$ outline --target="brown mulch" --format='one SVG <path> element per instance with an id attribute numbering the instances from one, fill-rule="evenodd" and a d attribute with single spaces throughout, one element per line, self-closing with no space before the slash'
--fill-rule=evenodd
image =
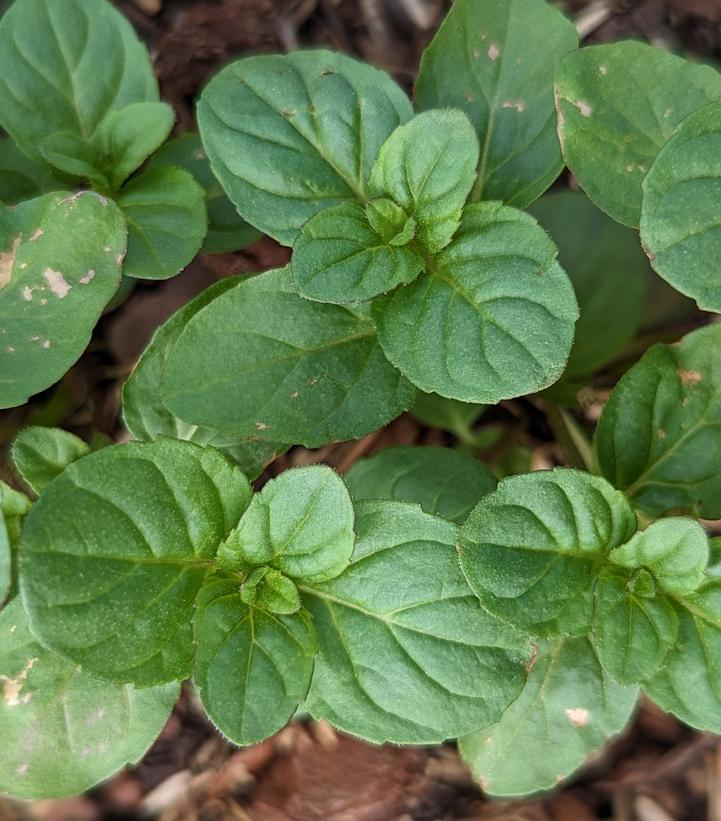
<path id="1" fill-rule="evenodd" d="M 644 702 L 630 728 L 551 795 L 517 801 L 487 801 L 450 745 L 428 749 L 373 747 L 337 733 L 325 723 L 295 722 L 276 736 L 254 747 L 239 750 L 226 743 L 210 726 L 187 690 L 162 734 L 141 763 L 85 796 L 67 800 L 20 803 L 0 798 L 0 819 L 45 819 L 49 821 L 89 821 L 158 818 L 164 821 L 235 819 L 242 821 L 428 821 L 435 819 L 517 819 L 521 821 L 584 821 L 588 819 L 721 821 L 721 745 L 714 737 L 694 732 Z M 164 97 L 177 108 L 180 131 L 192 126 L 194 100 L 207 79 L 229 60 L 246 53 L 285 50 L 311 45 L 339 49 L 385 67 L 410 91 L 421 52 L 451 0 L 117 0 L 152 50 Z M 27 423 L 59 425 L 87 437 L 96 429 L 116 438 L 120 435 L 119 388 L 155 328 L 180 306 L 221 276 L 263 270 L 286 263 L 289 252 L 267 239 L 238 254 L 200 258 L 178 278 L 160 283 L 139 283 L 125 303 L 101 321 L 88 351 L 60 384 L 33 399 L 28 406 L 0 413 L 0 477 L 8 477 L 7 459 L 1 448 Z M 721 0 L 568 0 L 563 4 L 572 15 L 584 15 L 588 43 L 635 36 L 716 62 L 721 56 Z M 265 474 L 266 479 L 289 466 L 323 460 L 344 472 L 359 458 L 391 444 L 444 444 L 447 435 L 426 429 L 406 415 L 384 429 L 357 442 L 330 445 L 313 452 L 298 447 L 276 461 Z M 543 419 L 527 401 L 519 400 L 493 410 L 491 420 L 505 426 L 508 441 L 521 443 L 537 466 L 562 460 Z"/>

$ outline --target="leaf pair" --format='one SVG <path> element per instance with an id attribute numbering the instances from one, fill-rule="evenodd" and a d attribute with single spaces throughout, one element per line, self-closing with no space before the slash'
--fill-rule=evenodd
<path id="1" fill-rule="evenodd" d="M 641 239 L 655 270 L 674 287 L 695 299 L 702 309 L 721 311 L 721 289 L 714 262 L 720 245 L 715 192 L 721 172 L 718 159 L 721 128 L 721 75 L 711 68 L 696 65 L 641 43 L 626 42 L 583 49 L 564 58 L 556 73 L 556 98 L 559 120 L 559 132 L 565 160 L 593 201 L 619 222 L 641 229 Z"/>

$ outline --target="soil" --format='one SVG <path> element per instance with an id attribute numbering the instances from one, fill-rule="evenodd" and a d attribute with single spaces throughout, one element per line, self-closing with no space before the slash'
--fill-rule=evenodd
<path id="1" fill-rule="evenodd" d="M 488 801 L 459 759 L 453 744 L 431 749 L 376 748 L 339 734 L 322 722 L 294 722 L 276 736 L 252 748 L 238 750 L 221 739 L 209 725 L 190 691 L 186 691 L 162 734 L 141 763 L 84 796 L 67 800 L 20 803 L 0 798 L 0 818 L 87 821 L 157 817 L 164 821 L 232 819 L 259 821 L 429 821 L 436 819 L 517 819 L 521 821 L 581 821 L 606 818 L 657 821 L 676 819 L 721 821 L 721 744 L 711 736 L 695 732 L 643 702 L 632 725 L 552 794 L 520 801 Z M 451 0 L 116 0 L 151 48 L 163 95 L 177 109 L 180 132 L 192 127 L 193 102 L 206 80 L 229 60 L 247 53 L 287 50 L 304 46 L 325 46 L 354 54 L 389 70 L 410 92 L 421 51 L 431 37 Z M 286 262 L 289 252 L 266 238 L 242 253 L 197 259 L 180 277 L 161 283 L 140 282 L 124 304 L 103 318 L 86 353 L 61 382 L 23 407 L 0 413 L 0 476 L 11 481 L 6 447 L 20 427 L 32 423 L 61 426 L 89 439 L 95 430 L 121 440 L 119 388 L 154 330 L 171 313 L 219 277 L 273 268 Z M 651 41 L 714 63 L 721 57 L 721 0 L 568 0 L 560 3 L 583 27 L 587 43 L 632 37 Z M 261 481 L 292 465 L 324 461 L 345 472 L 358 458 L 391 444 L 453 444 L 450 436 L 423 427 L 406 414 L 385 429 L 356 442 L 331 445 L 316 451 L 295 448 L 272 464 Z M 521 399 L 495 408 L 484 423 L 503 427 L 506 437 L 535 468 L 563 462 L 546 422 L 531 403 Z M 603 375 L 590 401 L 583 403 L 582 421 L 592 422 L 614 373 Z"/>

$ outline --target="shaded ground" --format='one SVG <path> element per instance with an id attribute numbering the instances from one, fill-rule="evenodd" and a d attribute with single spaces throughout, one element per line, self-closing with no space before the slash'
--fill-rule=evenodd
<path id="1" fill-rule="evenodd" d="M 551 796 L 516 802 L 485 801 L 451 745 L 428 750 L 371 747 L 339 735 L 326 725 L 296 723 L 258 746 L 240 751 L 225 743 L 210 727 L 188 691 L 161 736 L 140 766 L 80 799 L 16 804 L 0 798 L 0 819 L 82 820 L 160 817 L 163 821 L 233 819 L 260 821 L 422 821 L 434 819 L 508 819 L 570 821 L 605 818 L 663 821 L 678 819 L 721 821 L 721 745 L 712 737 L 693 732 L 648 705 L 643 705 L 630 729 Z M 324 45 L 358 55 L 388 69 L 409 91 L 420 54 L 449 3 L 442 0 L 116 0 L 152 48 L 164 95 L 177 109 L 181 129 L 191 128 L 193 100 L 207 78 L 229 59 L 247 52 L 285 50 L 305 45 Z M 263 240 L 244 253 L 199 259 L 176 280 L 140 284 L 124 305 L 101 320 L 88 351 L 62 382 L 24 407 L 0 413 L 0 444 L 9 442 L 20 427 L 32 423 L 59 425 L 86 437 L 95 429 L 120 438 L 119 388 L 154 329 L 178 307 L 219 277 L 283 265 L 289 253 L 269 240 Z M 721 0 L 610 0 L 606 3 L 569 0 L 565 4 L 591 42 L 635 36 L 713 61 L 721 56 Z M 287 466 L 323 460 L 344 472 L 360 457 L 391 444 L 452 443 L 450 436 L 424 428 L 407 415 L 359 442 L 330 445 L 313 453 L 298 447 L 274 463 L 265 476 L 275 475 Z M 500 425 L 516 450 L 493 455 L 501 460 L 519 452 L 535 466 L 549 466 L 562 460 L 543 419 L 531 402 L 519 399 L 496 408 L 484 422 Z M 599 398 L 616 377 L 610 372 L 600 382 Z M 6 453 L 0 450 L 0 476 L 8 473 Z M 588 402 L 587 422 L 592 422 L 597 403 Z"/>

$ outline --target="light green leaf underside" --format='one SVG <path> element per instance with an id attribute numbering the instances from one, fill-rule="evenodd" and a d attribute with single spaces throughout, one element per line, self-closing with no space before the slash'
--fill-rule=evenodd
<path id="1" fill-rule="evenodd" d="M 207 228 L 204 191 L 187 171 L 171 167 L 149 168 L 129 181 L 116 199 L 128 223 L 128 251 L 123 268 L 124 275 L 136 278 L 165 279 L 174 276 L 192 260 L 202 245 Z"/>
<path id="2" fill-rule="evenodd" d="M 91 672 L 108 679 L 146 686 L 189 676 L 192 651 L 191 622 L 193 602 L 219 546 L 250 501 L 251 490 L 246 478 L 217 451 L 165 438 L 155 443 L 134 443 L 104 448 L 73 464 L 49 486 L 26 519 L 21 546 L 21 588 L 33 631 L 44 644 Z"/>
<path id="3" fill-rule="evenodd" d="M 284 56 L 257 56 L 238 61 L 216 75 L 205 90 L 198 106 L 198 120 L 203 143 L 213 168 L 226 193 L 247 221 L 284 244 L 291 246 L 303 224 L 316 212 L 341 202 L 365 199 L 369 172 L 381 146 L 393 129 L 412 115 L 411 102 L 387 74 L 345 56 L 323 50 L 293 52 Z"/>
<path id="4" fill-rule="evenodd" d="M 554 69 L 565 54 L 577 47 L 578 39 L 573 25 L 544 0 L 503 0 L 499 2 L 479 2 L 475 0 L 456 0 L 431 44 L 424 53 L 416 86 L 416 101 L 421 110 L 450 107 L 461 109 L 469 116 L 481 140 L 479 176 L 473 195 L 476 199 L 501 200 L 522 209 L 539 196 L 559 174 L 563 165 L 557 136 L 552 87 Z"/>
<path id="5" fill-rule="evenodd" d="M 73 195 L 55 193 L 22 203 L 14 209 L 0 207 L 0 408 L 19 405 L 60 378 L 82 353 L 90 338 L 91 332 L 103 309 L 117 289 L 120 279 L 120 267 L 126 245 L 126 234 L 122 215 L 113 203 L 92 192 Z"/>
<path id="6" fill-rule="evenodd" d="M 45 166 L 32 160 L 19 150 L 10 138 L 0 136 L 0 203 L 12 205 L 38 196 L 49 191 L 61 189 L 64 185 L 52 176 Z"/>
<path id="7" fill-rule="evenodd" d="M 566 638 L 553 643 L 544 643 L 539 650 L 525 687 L 518 699 L 506 710 L 499 722 L 460 739 L 460 752 L 485 791 L 496 796 L 520 795 L 552 788 L 575 769 L 610 736 L 620 731 L 631 716 L 637 698 L 638 688 L 619 685 L 605 673 L 587 638 Z"/>
<path id="8" fill-rule="evenodd" d="M 227 253 L 243 249 L 258 239 L 262 234 L 245 222 L 227 197 L 212 171 L 198 134 L 187 133 L 167 142 L 149 160 L 148 167 L 176 166 L 188 171 L 205 191 L 208 216 L 208 230 L 201 252 L 210 254 Z"/>
<path id="9" fill-rule="evenodd" d="M 290 719 L 306 695 L 312 674 L 315 645 L 312 625 L 304 612 L 288 616 L 281 616 L 248 606 L 241 601 L 237 583 L 232 581 L 218 581 L 204 587 L 198 599 L 194 622 L 195 642 L 194 678 L 203 705 L 214 724 L 224 735 L 236 744 L 249 744 L 257 742 L 280 730 Z"/>
<path id="10" fill-rule="evenodd" d="M 0 608 L 1 608 L 10 591 L 12 580 L 12 569 L 11 548 L 9 536 L 4 514 L 0 507 Z"/>
<path id="11" fill-rule="evenodd" d="M 15 599 L 0 614 L 0 689 L 5 695 L 0 700 L 0 790 L 19 798 L 55 798 L 80 794 L 123 767 L 140 759 L 160 732 L 179 694 L 178 683 L 143 689 L 98 680 L 41 646 L 31 635 L 20 599 Z"/>
<path id="12" fill-rule="evenodd" d="M 721 220 L 719 216 L 719 188 L 721 184 L 721 103 L 716 102 L 697 111 L 686 118 L 659 153 L 643 183 L 643 197 L 641 219 L 641 239 L 654 269 L 670 284 L 682 293 L 694 299 L 702 309 L 721 313 L 721 279 L 717 264 L 721 248 Z M 721 77 L 719 77 L 719 89 L 715 97 L 721 96 Z"/>
<path id="13" fill-rule="evenodd" d="M 300 294 L 308 299 L 339 304 L 366 301 L 401 284 L 411 282 L 423 269 L 423 257 L 406 247 L 395 247 L 383 241 L 368 224 L 364 209 L 357 203 L 345 203 L 324 210 L 313 216 L 304 226 L 294 246 L 292 261 L 293 278 Z"/>
<path id="14" fill-rule="evenodd" d="M 417 224 L 415 239 L 423 252 L 429 254 L 436 253 L 449 243 L 459 224 L 463 207 L 475 180 L 479 154 L 478 138 L 467 117 L 460 111 L 446 109 L 418 114 L 406 123 L 396 128 L 383 145 L 371 173 L 371 186 L 374 196 L 391 198 L 408 215 L 413 217 Z"/>
<path id="15" fill-rule="evenodd" d="M 677 643 L 666 658 L 660 672 L 643 686 L 644 691 L 662 709 L 673 714 L 691 726 L 716 733 L 721 733 L 721 585 L 717 578 L 710 581 L 696 593 L 676 600 L 676 611 L 679 621 L 679 635 Z"/>
<path id="16" fill-rule="evenodd" d="M 602 479 L 580 471 L 559 468 L 506 478 L 499 483 L 497 490 L 484 496 L 468 517 L 461 530 L 459 548 L 461 567 L 472 588 L 487 609 L 511 623 L 521 627 L 532 628 L 561 615 L 571 602 L 589 588 L 601 562 L 609 550 L 627 541 L 636 530 L 636 518 L 624 496 Z"/>
<path id="17" fill-rule="evenodd" d="M 286 450 L 288 446 L 277 442 L 262 440 L 256 435 L 245 437 L 226 436 L 212 430 L 184 422 L 168 410 L 162 402 L 161 387 L 164 369 L 171 350 L 186 325 L 195 314 L 223 292 L 237 284 L 233 278 L 226 278 L 209 287 L 175 313 L 158 328 L 136 364 L 130 377 L 123 387 L 123 420 L 130 433 L 139 440 L 156 440 L 160 435 L 192 441 L 202 445 L 210 445 L 222 451 L 237 463 L 245 475 L 253 481 L 258 476 L 267 462 Z"/>
<path id="18" fill-rule="evenodd" d="M 90 449 L 88 445 L 78 437 L 66 431 L 56 428 L 30 427 L 22 430 L 15 439 L 12 446 L 12 461 L 21 478 L 27 483 L 36 494 L 40 493 L 50 481 L 58 475 L 70 464 L 88 453 Z"/>
<path id="19" fill-rule="evenodd" d="M 0 24 L 0 124 L 29 156 L 39 159 L 39 145 L 45 137 L 56 132 L 69 131 L 90 139 L 110 113 L 131 103 L 158 100 L 158 90 L 148 54 L 127 20 L 105 0 L 18 0 L 4 15 Z"/>
<path id="20" fill-rule="evenodd" d="M 688 114 L 721 97 L 721 75 L 709 67 L 695 65 L 658 48 L 637 42 L 629 41 L 584 48 L 566 57 L 557 70 L 555 87 L 559 132 L 564 158 L 581 186 L 596 205 L 617 221 L 638 228 L 641 215 L 642 183 L 658 152 Z"/>
<path id="21" fill-rule="evenodd" d="M 268 565 L 294 580 L 318 583 L 334 578 L 347 567 L 354 545 L 354 513 L 350 495 L 342 479 L 327 465 L 315 465 L 283 471 L 281 475 L 270 481 L 252 499 L 240 522 L 218 553 L 221 562 L 238 570 Z"/>
<path id="22" fill-rule="evenodd" d="M 531 206 L 530 212 L 552 236 L 559 249 L 559 262 L 570 278 L 580 307 L 580 316 L 576 325 L 574 343 L 564 377 L 571 378 L 590 375 L 618 356 L 630 342 L 645 316 L 646 281 L 653 276 L 639 243 L 637 234 L 613 221 L 591 203 L 584 193 L 576 191 L 561 191 L 547 194 Z"/>
<path id="23" fill-rule="evenodd" d="M 357 504 L 357 541 L 352 564 L 341 576 L 326 584 L 301 587 L 303 602 L 313 616 L 320 650 L 306 706 L 314 717 L 326 719 L 338 728 L 375 743 L 436 743 L 495 720 L 520 691 L 525 678 L 522 663 L 528 643 L 480 608 L 460 573 L 455 554 L 456 528 L 452 523 L 427 514 L 415 505 L 384 501 Z"/>
<path id="24" fill-rule="evenodd" d="M 616 681 L 626 684 L 641 682 L 649 678 L 659 670 L 678 637 L 678 621 L 672 603 L 659 591 L 657 595 L 650 597 L 639 596 L 629 589 L 629 578 L 624 574 L 609 569 L 600 575 L 594 591 L 595 605 L 593 632 L 593 642 L 599 658 L 605 669 Z"/>
<path id="25" fill-rule="evenodd" d="M 288 269 L 279 269 L 240 281 L 191 318 L 168 356 L 162 391 L 165 405 L 180 418 L 232 436 L 259 436 L 270 441 L 284 441 L 316 447 L 331 441 L 358 438 L 388 423 L 411 404 L 415 390 L 387 361 L 376 340 L 373 326 L 367 319 L 343 307 L 316 303 L 303 299 L 293 290 Z"/>
<path id="26" fill-rule="evenodd" d="M 385 449 L 372 457 L 357 461 L 346 476 L 346 482 L 354 499 L 385 499 L 418 503 L 427 512 L 461 523 L 481 497 L 495 488 L 496 480 L 492 473 L 477 460 L 463 453 L 449 448 L 414 446 L 398 446 Z"/>
<path id="27" fill-rule="evenodd" d="M 721 325 L 715 324 L 690 333 L 676 346 L 655 345 L 618 382 L 600 418 L 596 436 L 596 448 L 600 468 L 608 480 L 626 493 L 636 506 L 655 517 L 672 510 L 687 511 L 705 518 L 721 518 Z"/>
<path id="28" fill-rule="evenodd" d="M 372 307 L 380 344 L 391 362 L 422 390 L 465 401 L 494 404 L 501 400 L 535 392 L 555 382 L 563 372 L 571 347 L 578 310 L 570 281 L 555 260 L 557 248 L 532 217 L 497 203 L 484 203 L 466 207 L 462 223 L 451 244 L 435 257 L 427 272 L 418 277 L 413 283 L 375 301 Z"/>

